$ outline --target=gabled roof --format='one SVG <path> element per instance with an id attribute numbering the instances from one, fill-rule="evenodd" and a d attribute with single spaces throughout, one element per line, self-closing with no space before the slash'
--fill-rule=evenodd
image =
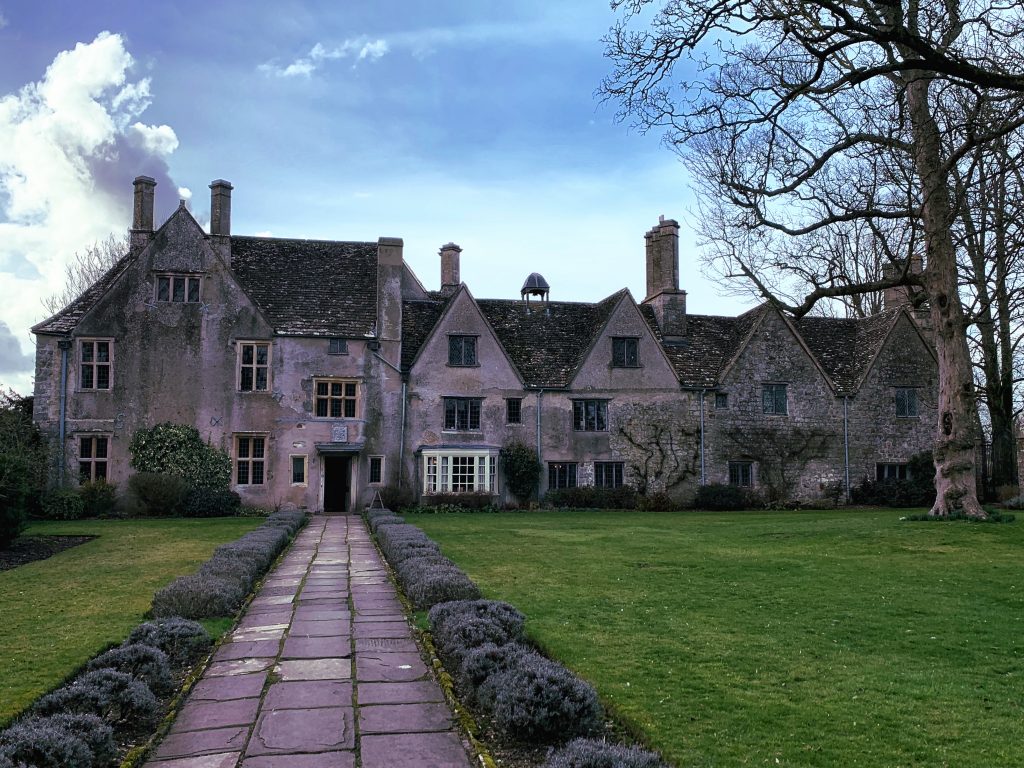
<path id="1" fill-rule="evenodd" d="M 35 325 L 31 329 L 33 333 L 61 335 L 70 333 L 88 312 L 114 284 L 119 276 L 126 270 L 132 259 L 131 254 L 127 254 L 117 261 L 101 278 L 67 306 L 49 318 Z"/>
<path id="2" fill-rule="evenodd" d="M 859 388 L 860 383 L 900 314 L 900 309 L 890 309 L 863 319 L 832 318 L 807 316 L 793 322 L 805 343 L 819 363 L 832 379 L 840 394 L 851 394 Z"/>
<path id="3" fill-rule="evenodd" d="M 402 303 L 402 328 L 401 367 L 404 372 L 410 370 L 420 349 L 424 345 L 443 314 L 447 301 L 443 300 L 407 300 Z"/>
<path id="4" fill-rule="evenodd" d="M 231 236 L 231 268 L 241 285 L 262 311 L 278 333 L 283 335 L 361 337 L 371 332 L 377 314 L 377 242 L 348 242 Z"/>
<path id="5" fill-rule="evenodd" d="M 563 388 L 568 386 L 591 346 L 594 336 L 601 331 L 622 295 L 621 291 L 597 303 L 555 302 L 533 302 L 527 312 L 525 301 L 517 300 L 477 300 L 478 305 L 514 364 L 528 385 L 546 388 Z"/>

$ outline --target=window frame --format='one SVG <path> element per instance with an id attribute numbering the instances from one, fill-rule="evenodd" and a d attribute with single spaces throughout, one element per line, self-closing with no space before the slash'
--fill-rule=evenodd
<path id="1" fill-rule="evenodd" d="M 475 334 L 448 334 L 448 367 L 476 367 L 480 366 L 477 343 L 479 336 Z M 467 361 L 467 349 L 470 353 L 471 360 Z M 454 344 L 458 344 L 458 353 L 457 353 Z"/>
<path id="2" fill-rule="evenodd" d="M 475 397 L 444 396 L 443 401 L 443 430 L 457 432 L 472 432 L 481 430 L 481 422 L 483 398 Z M 465 407 L 464 427 L 460 420 L 460 405 Z M 454 410 L 449 411 L 450 404 Z"/>
<path id="3" fill-rule="evenodd" d="M 762 411 L 764 415 L 781 416 L 788 416 L 788 383 L 767 382 L 762 384 Z M 780 392 L 782 396 L 782 409 L 779 411 L 779 396 Z M 768 395 L 770 391 L 772 394 L 770 407 Z"/>
<path id="4" fill-rule="evenodd" d="M 422 491 L 425 496 L 444 494 L 484 493 L 492 495 L 497 494 L 497 472 L 498 452 L 493 450 L 453 449 L 439 449 L 422 450 Z M 458 474 L 459 482 L 456 490 L 456 464 L 463 470 Z M 472 459 L 472 468 L 468 465 Z"/>
<path id="5" fill-rule="evenodd" d="M 114 367 L 114 339 L 109 337 L 84 337 L 78 339 L 78 391 L 85 392 L 109 392 L 113 390 Z M 106 369 L 107 387 L 98 386 L 100 369 Z M 104 362 L 98 359 L 100 344 L 106 344 L 107 358 Z M 86 385 L 85 371 L 89 369 L 91 380 L 91 385 Z M 86 360 L 86 351 L 87 346 L 91 351 L 89 360 Z"/>
<path id="6" fill-rule="evenodd" d="M 78 446 L 78 477 L 79 485 L 89 482 L 109 482 L 110 458 L 112 439 L 112 433 L 80 433 L 75 436 Z M 97 456 L 99 445 L 103 445 L 103 456 Z M 84 447 L 87 441 L 89 446 L 88 455 L 85 455 Z M 82 469 L 85 464 L 89 465 L 88 473 L 84 473 Z M 97 470 L 102 466 L 102 476 L 97 477 Z"/>
<path id="7" fill-rule="evenodd" d="M 555 490 L 579 487 L 579 463 L 567 461 L 547 461 L 548 477 L 548 490 Z"/>
<path id="8" fill-rule="evenodd" d="M 716 392 L 714 402 L 714 410 L 726 410 L 729 408 L 728 399 L 728 393 L 722 392 Z"/>
<path id="9" fill-rule="evenodd" d="M 728 485 L 744 488 L 753 488 L 754 484 L 754 477 L 753 462 L 746 460 L 728 461 Z"/>
<path id="10" fill-rule="evenodd" d="M 309 468 L 308 454 L 289 454 L 289 463 L 290 485 L 294 487 L 308 487 L 309 481 L 308 466 Z M 295 462 L 297 458 L 302 461 L 302 479 L 298 481 L 295 478 Z"/>
<path id="11" fill-rule="evenodd" d="M 154 302 L 162 304 L 202 304 L 203 275 L 198 273 L 178 272 L 160 272 L 155 274 L 154 285 Z M 179 281 L 182 285 L 182 296 L 180 300 L 175 298 L 175 287 Z M 161 281 L 167 281 L 167 298 L 161 298 Z M 189 288 L 194 282 L 196 289 L 196 298 L 192 300 Z"/>
<path id="12" fill-rule="evenodd" d="M 232 457 L 233 461 L 232 470 L 233 484 L 237 487 L 264 487 L 268 485 L 269 476 L 267 471 L 268 465 L 267 459 L 269 435 L 265 433 L 234 433 L 232 442 L 233 448 Z M 256 445 L 255 441 L 261 441 L 262 455 L 257 457 L 249 454 L 253 453 Z M 260 482 L 253 482 L 255 466 L 260 466 Z M 240 482 L 242 461 L 245 461 L 245 482 Z M 241 456 L 241 449 L 242 441 L 247 441 L 246 456 Z"/>
<path id="13" fill-rule="evenodd" d="M 622 488 L 625 484 L 625 463 L 621 461 L 594 461 L 594 485 L 597 488 L 610 489 Z M 610 483 L 608 477 L 609 471 L 611 474 Z"/>
<path id="14" fill-rule="evenodd" d="M 522 407 L 523 397 L 510 397 L 505 399 L 506 405 L 506 425 L 511 425 L 520 426 L 523 424 L 522 417 Z M 513 421 L 513 403 L 515 403 L 514 412 L 515 418 Z"/>
<path id="15" fill-rule="evenodd" d="M 895 414 L 896 418 L 905 419 L 912 419 L 920 417 L 920 413 L 917 387 L 894 387 Z M 901 394 L 903 398 L 903 411 L 901 414 Z"/>
<path id="16" fill-rule="evenodd" d="M 328 355 L 349 355 L 348 340 L 342 337 L 332 337 L 328 339 Z"/>
<path id="17" fill-rule="evenodd" d="M 612 349 L 611 368 L 637 368 L 641 367 L 639 359 L 639 345 L 640 337 L 636 336 L 616 336 L 611 337 L 612 343 Z"/>
<path id="18" fill-rule="evenodd" d="M 609 432 L 608 407 L 609 399 L 590 398 L 588 399 L 573 399 L 573 431 L 578 432 Z M 590 406 L 593 406 L 593 414 L 588 413 Z"/>
<path id="19" fill-rule="evenodd" d="M 368 457 L 367 475 L 368 479 L 368 485 L 384 485 L 384 478 L 385 456 L 381 455 L 372 455 Z M 374 466 L 376 462 L 377 468 L 377 479 L 374 481 Z"/>
<path id="20" fill-rule="evenodd" d="M 911 479 L 908 462 L 876 462 L 876 481 L 882 482 L 889 481 L 903 481 Z"/>
<path id="21" fill-rule="evenodd" d="M 358 379 L 335 377 L 314 377 L 312 387 L 313 413 L 316 419 L 338 420 L 359 418 L 361 399 L 361 383 Z M 336 416 L 332 414 L 332 405 L 335 401 L 339 403 L 340 413 Z M 326 385 L 328 389 L 327 394 L 321 395 L 318 390 L 321 384 Z M 319 406 L 322 399 L 326 402 L 325 413 L 321 415 Z M 341 394 L 333 395 L 333 385 L 339 385 L 341 389 Z M 354 394 L 348 394 L 349 386 L 354 387 Z"/>
<path id="22" fill-rule="evenodd" d="M 273 343 L 269 340 L 237 340 L 236 345 L 236 391 L 256 394 L 261 393 L 268 393 L 272 391 Z M 243 389 L 244 372 L 245 368 L 251 371 L 251 386 Z M 260 389 L 256 386 L 259 380 L 258 373 L 260 369 L 265 369 L 265 378 L 264 387 Z M 245 347 L 253 347 L 252 363 L 245 363 Z M 266 363 L 259 363 L 259 350 L 262 346 L 266 348 Z"/>

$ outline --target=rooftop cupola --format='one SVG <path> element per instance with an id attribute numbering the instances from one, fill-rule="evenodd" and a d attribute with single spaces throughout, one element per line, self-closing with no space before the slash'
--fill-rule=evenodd
<path id="1" fill-rule="evenodd" d="M 521 289 L 521 297 L 529 306 L 529 297 L 532 296 L 542 299 L 547 303 L 549 298 L 550 287 L 547 281 L 541 274 L 534 272 L 527 277 Z"/>

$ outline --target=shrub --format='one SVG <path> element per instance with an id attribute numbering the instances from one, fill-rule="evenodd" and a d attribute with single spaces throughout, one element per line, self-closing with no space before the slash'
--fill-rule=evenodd
<path id="1" fill-rule="evenodd" d="M 172 617 L 143 623 L 137 626 L 129 635 L 126 644 L 145 644 L 158 648 L 164 652 L 172 664 L 180 666 L 187 664 L 203 655 L 212 643 L 212 639 L 204 627 L 198 622 L 177 617 Z"/>
<path id="2" fill-rule="evenodd" d="M 87 672 L 72 682 L 40 698 L 33 707 L 34 712 L 41 715 L 49 715 L 65 713 L 91 714 L 99 717 L 115 728 L 129 728 L 152 725 L 156 718 L 159 704 L 148 686 L 125 673 L 110 669 L 99 669 Z"/>
<path id="3" fill-rule="evenodd" d="M 184 499 L 181 513 L 184 517 L 197 518 L 205 518 L 237 515 L 241 506 L 241 497 L 235 492 L 228 489 L 197 487 L 188 491 Z"/>
<path id="4" fill-rule="evenodd" d="M 558 508 L 591 508 L 632 509 L 636 508 L 638 497 L 636 491 L 628 486 L 622 486 L 618 488 L 600 488 L 589 486 L 579 486 L 581 487 L 557 489 L 548 492 L 545 496 L 545 503 Z"/>
<path id="5" fill-rule="evenodd" d="M 450 618 L 433 634 L 438 648 L 447 661 L 451 661 L 453 666 L 458 667 L 468 651 L 486 644 L 498 646 L 506 645 L 513 639 L 502 626 L 484 618 L 464 615 Z"/>
<path id="6" fill-rule="evenodd" d="M 98 768 L 109 765 L 113 751 L 107 744 L 112 745 L 111 728 L 94 715 L 86 721 L 86 728 L 77 725 L 84 716 L 59 715 L 51 717 L 29 717 L 19 722 L 0 734 L 0 755 L 8 759 L 10 765 L 38 768 Z M 100 755 L 95 754 L 89 743 L 94 742 L 100 749 Z"/>
<path id="7" fill-rule="evenodd" d="M 680 504 L 667 493 L 663 491 L 658 491 L 637 496 L 636 508 L 642 511 L 665 512 L 681 508 Z"/>
<path id="8" fill-rule="evenodd" d="M 475 599 L 480 597 L 479 589 L 460 569 L 449 565 L 437 565 L 424 569 L 412 583 L 404 584 L 405 593 L 417 610 L 425 610 L 440 602 L 463 599 Z"/>
<path id="9" fill-rule="evenodd" d="M 152 615 L 157 618 L 175 616 L 193 619 L 232 616 L 240 606 L 248 592 L 244 585 L 233 579 L 221 578 L 201 573 L 197 573 L 180 577 L 154 595 L 152 606 Z"/>
<path id="10" fill-rule="evenodd" d="M 85 504 L 83 499 L 76 490 L 68 488 L 50 490 L 42 497 L 42 513 L 46 518 L 56 520 L 78 520 L 85 516 Z"/>
<path id="11" fill-rule="evenodd" d="M 667 768 L 657 754 L 632 746 L 628 747 L 609 743 L 595 739 L 580 738 L 572 741 L 558 750 L 551 750 L 542 768 Z"/>
<path id="12" fill-rule="evenodd" d="M 90 517 L 108 516 L 113 513 L 117 502 L 116 485 L 101 480 L 83 483 L 78 490 L 84 504 L 84 517 Z"/>
<path id="13" fill-rule="evenodd" d="M 131 466 L 139 472 L 169 474 L 184 479 L 188 487 L 195 487 L 227 489 L 231 478 L 231 461 L 226 451 L 203 442 L 198 430 L 192 426 L 163 423 L 148 429 L 139 429 L 128 444 L 132 457 Z"/>
<path id="14" fill-rule="evenodd" d="M 695 509 L 718 511 L 730 511 L 747 509 L 750 505 L 749 493 L 745 488 L 735 485 L 713 483 L 699 487 L 693 505 Z"/>
<path id="15" fill-rule="evenodd" d="M 181 509 L 189 489 L 187 481 L 175 475 L 149 472 L 141 472 L 130 477 L 128 481 L 128 495 L 138 502 L 141 508 L 138 513 L 145 516 L 168 516 L 177 514 Z"/>
<path id="16" fill-rule="evenodd" d="M 594 689 L 576 677 L 561 665 L 537 655 L 526 655 L 504 672 L 489 678 L 495 692 L 493 711 L 494 723 L 511 738 L 530 743 L 549 743 L 577 736 L 585 736 L 599 731 L 602 725 L 602 710 Z"/>
<path id="17" fill-rule="evenodd" d="M 381 489 L 380 494 L 381 502 L 386 509 L 398 511 L 415 506 L 415 495 L 411 490 L 390 486 Z"/>
<path id="18" fill-rule="evenodd" d="M 127 673 L 142 681 L 156 694 L 163 695 L 170 692 L 173 686 L 168 656 L 161 649 L 148 645 L 136 643 L 119 646 L 107 651 L 89 661 L 86 670 L 111 669 Z"/>
<path id="19" fill-rule="evenodd" d="M 496 692 L 495 688 L 490 682 L 522 661 L 528 655 L 539 656 L 536 651 L 519 643 L 512 642 L 503 645 L 483 644 L 468 650 L 464 655 L 456 673 L 456 678 L 460 688 L 470 701 L 474 701 L 487 713 L 493 709 Z"/>
<path id="20" fill-rule="evenodd" d="M 9 390 L 0 394 L 0 547 L 6 547 L 18 537 L 23 529 L 28 515 L 38 512 L 38 500 L 44 488 L 48 466 L 46 444 L 32 420 L 33 401 L 32 397 L 23 397 Z"/>
<path id="21" fill-rule="evenodd" d="M 437 604 L 430 609 L 428 619 L 432 631 L 436 633 L 452 618 L 470 617 L 483 618 L 501 627 L 511 639 L 523 638 L 525 618 L 521 612 L 506 602 L 483 599 L 481 600 L 465 600 L 453 601 Z"/>
<path id="22" fill-rule="evenodd" d="M 500 455 L 507 488 L 516 498 L 521 503 L 528 501 L 537 491 L 543 466 L 539 460 L 535 451 L 519 440 L 513 440 L 504 446 L 500 451 Z"/>
<path id="23" fill-rule="evenodd" d="M 441 512 L 460 512 L 469 510 L 484 511 L 498 511 L 494 504 L 495 497 L 487 493 L 440 493 L 422 497 L 421 506 L 405 511 L 424 513 Z"/>
<path id="24" fill-rule="evenodd" d="M 400 541 L 389 546 L 385 552 L 387 558 L 393 567 L 397 567 L 402 561 L 415 557 L 420 557 L 434 555 L 440 555 L 440 549 L 437 544 L 431 541 L 422 542 L 418 541 Z"/>
<path id="25" fill-rule="evenodd" d="M 269 514 L 262 527 L 274 527 L 286 529 L 290 536 L 298 531 L 308 520 L 308 512 L 297 509 L 282 509 Z"/>
<path id="26" fill-rule="evenodd" d="M 455 569 L 456 567 L 452 561 L 438 553 L 428 554 L 407 558 L 394 567 L 397 580 L 404 587 L 415 582 L 424 577 L 425 574 L 438 568 L 444 568 Z"/>
<path id="27" fill-rule="evenodd" d="M 860 484 L 851 488 L 851 499 L 858 504 L 877 505 L 895 507 L 931 507 L 935 500 L 935 490 L 934 485 L 935 469 L 931 451 L 924 451 L 909 458 L 907 469 L 909 478 L 905 480 L 871 480 L 864 478 Z"/>
<path id="28" fill-rule="evenodd" d="M 407 522 L 401 517 L 389 513 L 385 515 L 380 515 L 373 517 L 368 520 L 368 526 L 372 532 L 377 533 L 378 528 L 385 525 L 401 525 Z"/>

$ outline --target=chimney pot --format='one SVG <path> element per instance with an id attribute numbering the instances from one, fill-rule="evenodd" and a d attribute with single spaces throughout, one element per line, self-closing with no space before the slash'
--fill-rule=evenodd
<path id="1" fill-rule="evenodd" d="M 211 212 L 210 231 L 211 235 L 230 236 L 231 194 L 233 187 L 230 182 L 222 179 L 216 179 L 209 186 L 211 190 Z"/>

